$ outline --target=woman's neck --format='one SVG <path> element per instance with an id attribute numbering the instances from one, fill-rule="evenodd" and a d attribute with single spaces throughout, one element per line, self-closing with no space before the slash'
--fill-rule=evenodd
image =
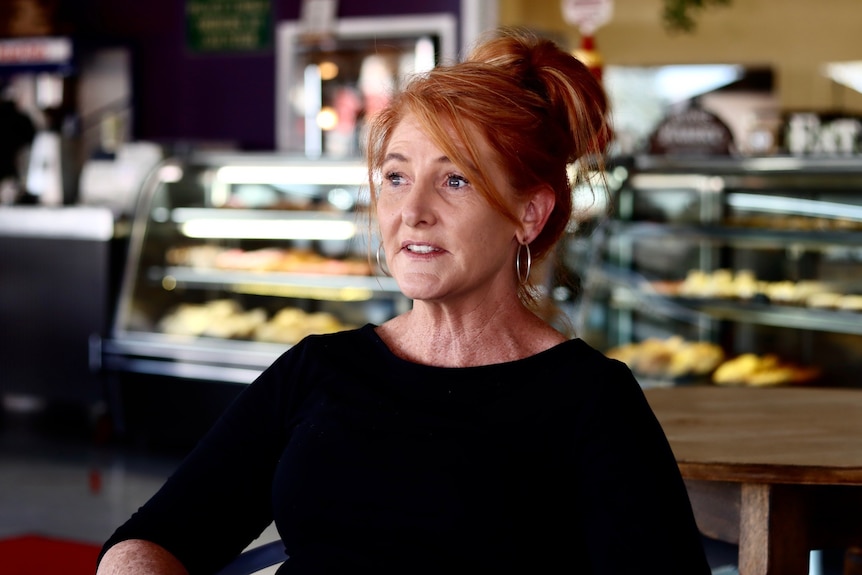
<path id="1" fill-rule="evenodd" d="M 500 306 L 495 309 L 487 308 L 455 313 L 445 307 L 425 302 L 416 302 L 412 310 L 385 323 L 378 328 L 378 334 L 395 354 L 405 359 L 419 363 L 444 367 L 462 367 L 494 364 L 525 358 L 545 350 L 564 341 L 565 337 L 521 304 Z"/>

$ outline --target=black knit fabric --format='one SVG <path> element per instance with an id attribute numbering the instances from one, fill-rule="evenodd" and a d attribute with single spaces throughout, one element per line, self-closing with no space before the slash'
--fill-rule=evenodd
<path id="1" fill-rule="evenodd" d="M 698 575 L 709 573 L 686 493 L 670 448 L 635 379 L 623 364 L 606 358 L 580 340 L 571 340 L 532 357 L 514 362 L 467 368 L 444 368 L 415 364 L 394 356 L 369 325 L 356 330 L 308 338 L 288 351 L 243 392 L 160 491 L 105 543 L 131 538 L 151 539 L 169 549 L 195 574 L 213 572 L 242 550 L 274 519 L 290 556 L 278 574 L 359 573 L 541 573 Z"/>

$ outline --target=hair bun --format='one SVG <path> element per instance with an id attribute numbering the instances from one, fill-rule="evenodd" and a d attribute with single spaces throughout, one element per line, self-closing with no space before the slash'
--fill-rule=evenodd
<path id="1" fill-rule="evenodd" d="M 467 61 L 488 64 L 505 70 L 525 89 L 535 94 L 542 99 L 553 123 L 559 125 L 568 133 L 570 162 L 587 154 L 603 154 L 609 144 L 611 131 L 607 122 L 608 104 L 607 97 L 600 83 L 583 63 L 551 40 L 524 29 L 505 28 L 496 31 L 479 43 L 467 57 Z M 585 126 L 592 136 L 588 138 L 583 138 Z"/>

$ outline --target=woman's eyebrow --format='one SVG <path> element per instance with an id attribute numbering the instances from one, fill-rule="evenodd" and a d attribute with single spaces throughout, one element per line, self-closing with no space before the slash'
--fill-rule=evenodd
<path id="1" fill-rule="evenodd" d="M 391 152 L 386 154 L 383 161 L 385 162 L 392 161 L 407 161 L 407 157 L 402 154 L 397 152 Z"/>
<path id="2" fill-rule="evenodd" d="M 385 162 L 392 161 L 408 161 L 407 157 L 402 154 L 398 152 L 391 152 L 386 154 L 383 161 Z M 451 164 L 453 163 L 449 157 L 445 155 L 443 155 L 434 160 L 439 164 Z"/>

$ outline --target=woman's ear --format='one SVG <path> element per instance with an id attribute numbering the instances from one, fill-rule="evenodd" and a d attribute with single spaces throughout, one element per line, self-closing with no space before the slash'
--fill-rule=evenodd
<path id="1" fill-rule="evenodd" d="M 522 243 L 530 243 L 540 234 L 555 206 L 555 194 L 553 189 L 547 185 L 542 185 L 534 189 L 528 200 L 524 205 L 521 217 L 521 233 L 518 239 Z"/>

